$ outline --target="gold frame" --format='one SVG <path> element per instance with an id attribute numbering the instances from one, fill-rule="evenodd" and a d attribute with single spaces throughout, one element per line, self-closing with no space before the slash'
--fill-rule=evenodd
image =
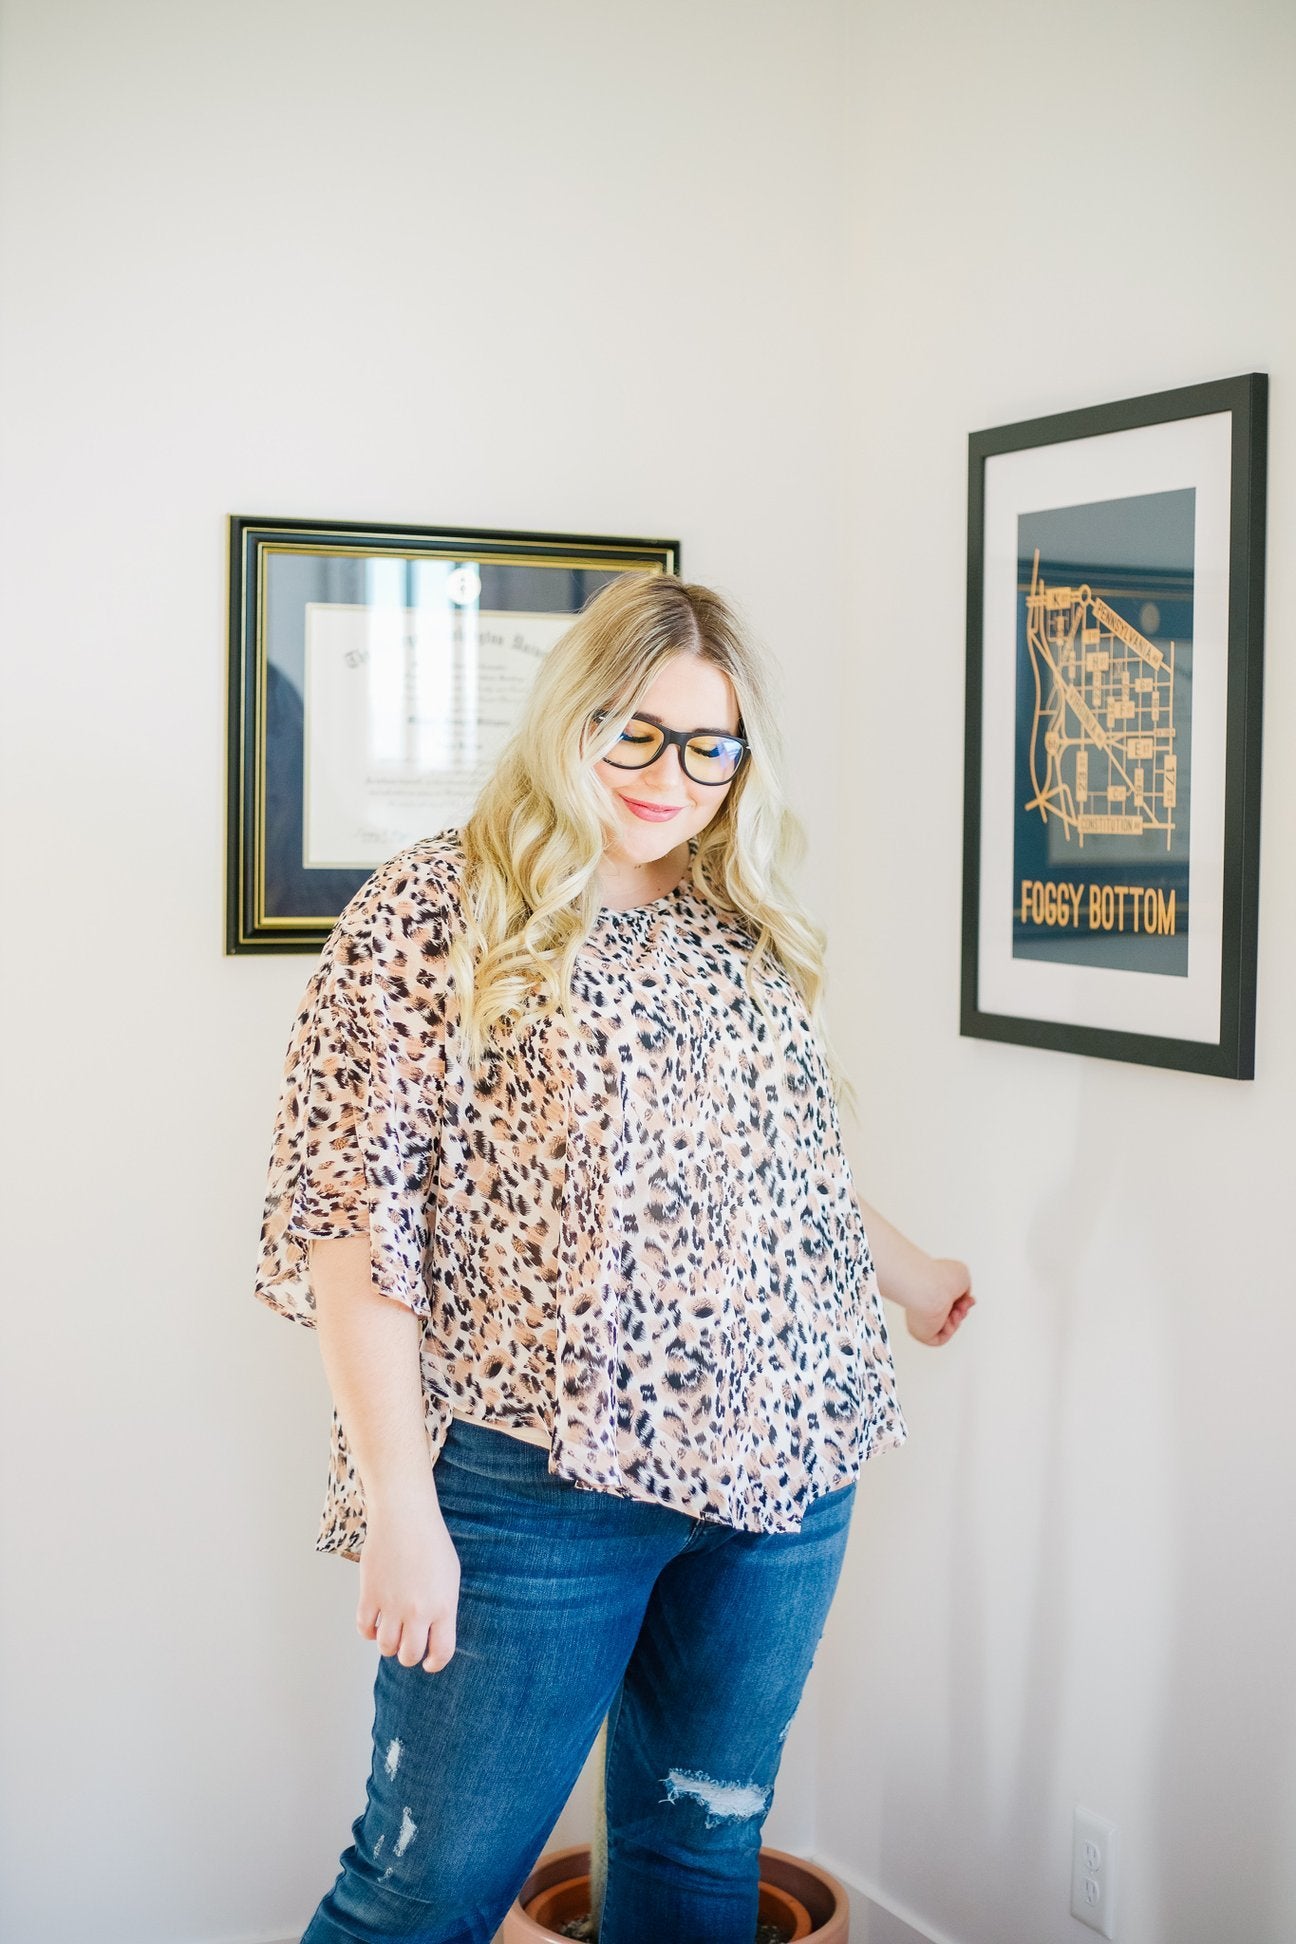
<path id="1" fill-rule="evenodd" d="M 268 867 L 268 695 L 271 648 L 267 638 L 267 573 L 274 555 L 450 561 L 547 569 L 604 579 L 617 572 L 679 572 L 679 541 L 641 538 L 321 522 L 230 516 L 228 527 L 229 613 L 227 684 L 227 742 L 226 953 L 314 952 L 321 946 L 346 900 L 336 903 L 340 879 L 351 876 L 356 890 L 369 872 L 319 871 L 332 887 L 323 910 L 272 911 Z"/>

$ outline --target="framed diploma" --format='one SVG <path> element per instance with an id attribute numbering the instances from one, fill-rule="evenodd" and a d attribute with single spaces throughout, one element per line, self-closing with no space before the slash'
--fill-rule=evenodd
<path id="1" fill-rule="evenodd" d="M 352 894 L 382 861 L 418 838 L 463 821 L 515 722 L 539 662 L 595 591 L 623 572 L 679 572 L 680 545 L 668 540 L 231 517 L 230 521 L 227 854 L 227 953 L 316 952 Z"/>
<path id="2" fill-rule="evenodd" d="M 962 986 L 962 1034 L 1243 1079 L 1254 1076 L 1266 469 L 1267 378 L 1253 374 L 974 433 L 970 438 Z"/>

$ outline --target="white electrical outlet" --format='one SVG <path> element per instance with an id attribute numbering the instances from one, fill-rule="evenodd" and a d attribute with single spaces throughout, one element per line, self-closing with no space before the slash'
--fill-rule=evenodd
<path id="1" fill-rule="evenodd" d="M 1077 1805 L 1074 1814 L 1071 1914 L 1105 1938 L 1114 1939 L 1115 1895 L 1115 1875 L 1117 1855 L 1117 1831 L 1114 1825 Z"/>

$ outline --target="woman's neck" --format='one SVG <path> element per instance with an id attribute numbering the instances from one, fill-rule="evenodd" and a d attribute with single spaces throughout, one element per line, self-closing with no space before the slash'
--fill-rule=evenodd
<path id="1" fill-rule="evenodd" d="M 687 840 L 664 857 L 643 863 L 628 862 L 604 856 L 599 871 L 600 903 L 612 909 L 627 909 L 650 902 L 674 889 L 689 870 L 690 848 Z"/>

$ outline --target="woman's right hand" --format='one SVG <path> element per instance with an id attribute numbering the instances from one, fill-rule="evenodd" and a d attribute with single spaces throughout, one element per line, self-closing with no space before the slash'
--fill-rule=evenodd
<path id="1" fill-rule="evenodd" d="M 426 1672 L 440 1671 L 455 1652 L 460 1563 L 433 1489 L 366 1507 L 366 1535 L 360 1554 L 360 1590 L 356 1624 L 361 1636 L 376 1641 L 382 1656 L 395 1655 L 403 1666 L 412 1667 L 421 1662 Z"/>

